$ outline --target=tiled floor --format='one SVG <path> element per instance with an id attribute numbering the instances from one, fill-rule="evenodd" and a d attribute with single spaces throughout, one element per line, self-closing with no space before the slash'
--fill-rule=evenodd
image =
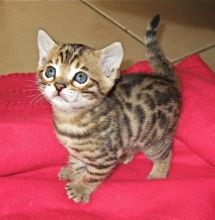
<path id="1" fill-rule="evenodd" d="M 212 69 L 215 71 L 215 1 L 182 1 L 118 1 L 97 1 L 90 0 L 56 1 L 32 1 L 0 1 L 0 28 L 1 32 L 0 37 L 0 74 L 4 74 L 14 72 L 34 72 L 36 69 L 38 52 L 36 42 L 36 37 L 38 29 L 43 28 L 58 41 L 65 42 L 80 42 L 96 48 L 101 48 L 114 41 L 121 41 L 125 49 L 125 59 L 122 68 L 126 68 L 131 64 L 146 58 L 142 41 L 142 37 L 147 23 L 154 14 L 158 12 L 162 15 L 162 21 L 159 38 L 162 46 L 166 54 L 173 62 L 185 57 L 194 52 L 199 53 Z"/>

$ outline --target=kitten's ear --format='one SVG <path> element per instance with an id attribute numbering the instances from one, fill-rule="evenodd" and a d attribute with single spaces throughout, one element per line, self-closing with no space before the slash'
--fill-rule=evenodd
<path id="1" fill-rule="evenodd" d="M 39 66 L 41 66 L 46 60 L 48 55 L 51 51 L 57 44 L 56 43 L 45 31 L 41 30 L 38 31 L 38 36 L 37 40 L 39 52 Z"/>
<path id="2" fill-rule="evenodd" d="M 102 69 L 104 73 L 107 77 L 115 78 L 117 77 L 116 75 L 123 59 L 124 54 L 122 45 L 120 42 L 116 42 L 100 50 L 100 54 L 101 62 Z"/>

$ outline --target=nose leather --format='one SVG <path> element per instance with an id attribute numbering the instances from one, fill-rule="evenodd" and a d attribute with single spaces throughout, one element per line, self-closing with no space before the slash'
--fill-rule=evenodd
<path id="1" fill-rule="evenodd" d="M 56 83 L 54 84 L 57 91 L 60 92 L 64 87 L 65 89 L 66 85 L 62 83 Z"/>

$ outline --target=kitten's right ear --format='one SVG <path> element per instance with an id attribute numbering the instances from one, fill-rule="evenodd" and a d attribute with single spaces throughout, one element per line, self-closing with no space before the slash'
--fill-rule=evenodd
<path id="1" fill-rule="evenodd" d="M 40 30 L 39 29 L 38 34 L 37 40 L 39 52 L 39 66 L 43 65 L 47 59 L 48 54 L 52 51 L 51 50 L 58 44 L 45 32 L 46 31 Z"/>

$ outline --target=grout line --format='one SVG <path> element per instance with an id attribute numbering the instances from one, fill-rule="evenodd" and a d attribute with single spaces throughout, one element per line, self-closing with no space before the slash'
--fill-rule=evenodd
<path id="1" fill-rule="evenodd" d="M 213 48 L 215 48 L 215 43 L 212 44 L 207 46 L 201 49 L 193 51 L 185 55 L 173 60 L 172 62 L 175 63 L 177 63 L 189 56 L 195 53 L 199 53 L 198 54 Z"/>
<path id="2" fill-rule="evenodd" d="M 109 15 L 104 12 L 103 12 L 98 8 L 91 3 L 86 0 L 80 0 L 81 2 L 99 14 L 108 20 L 119 28 L 125 32 L 134 39 L 143 45 L 144 45 L 144 43 L 143 39 L 138 36 L 134 33 L 128 29 L 120 23 L 115 20 L 109 16 Z M 174 59 L 173 60 L 168 58 L 172 63 L 176 63 L 195 53 L 201 53 L 207 50 L 211 49 L 215 47 L 215 43 L 212 44 L 207 46 L 201 49 L 195 50 L 189 53 L 178 58 Z"/>
<path id="3" fill-rule="evenodd" d="M 115 25 L 119 28 L 125 32 L 130 36 L 140 43 L 144 45 L 143 39 L 142 39 L 132 32 L 125 27 L 123 25 L 116 21 L 107 14 L 99 10 L 97 7 L 90 3 L 86 0 L 80 0 L 81 2 L 93 10 L 98 13 L 105 18 Z"/>

